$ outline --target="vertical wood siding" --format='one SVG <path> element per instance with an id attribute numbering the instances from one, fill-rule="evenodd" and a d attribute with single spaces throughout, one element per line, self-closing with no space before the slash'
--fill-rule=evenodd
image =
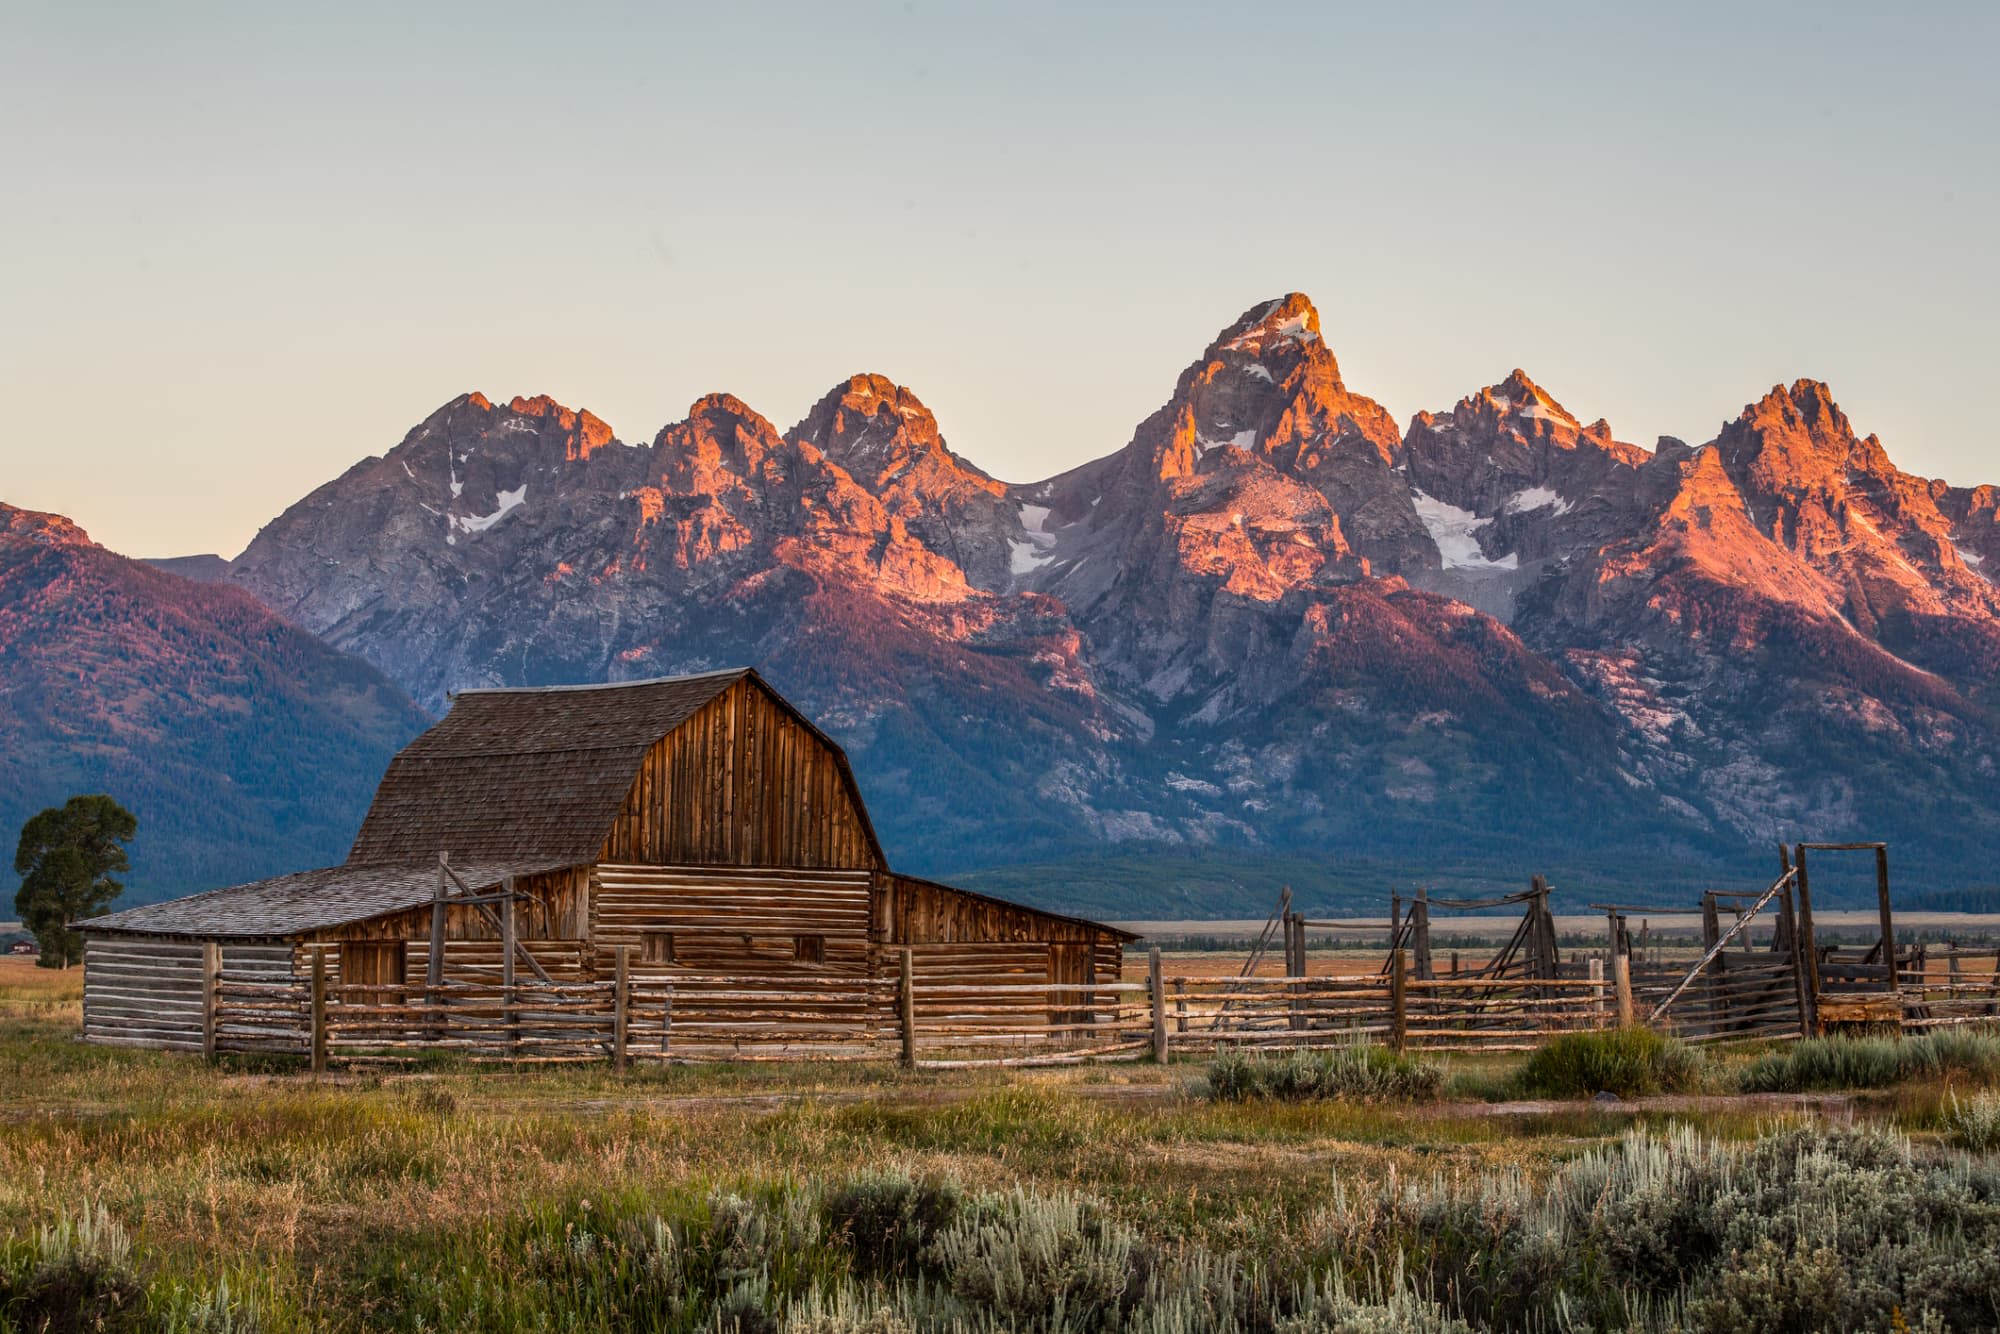
<path id="1" fill-rule="evenodd" d="M 874 868 L 877 860 L 860 804 L 837 752 L 756 683 L 739 681 L 647 752 L 602 852 L 604 862 L 749 867 Z"/>

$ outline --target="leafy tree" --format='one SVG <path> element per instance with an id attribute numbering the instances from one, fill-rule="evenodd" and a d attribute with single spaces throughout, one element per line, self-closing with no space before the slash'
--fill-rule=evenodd
<path id="1" fill-rule="evenodd" d="M 125 846 L 136 834 L 137 818 L 107 794 L 75 795 L 61 807 L 49 807 L 30 819 L 22 829 L 14 866 L 23 881 L 15 899 L 16 913 L 38 940 L 41 966 L 63 968 L 82 959 L 82 936 L 69 928 L 72 922 L 104 913 L 124 889 L 114 875 L 130 870 Z"/>

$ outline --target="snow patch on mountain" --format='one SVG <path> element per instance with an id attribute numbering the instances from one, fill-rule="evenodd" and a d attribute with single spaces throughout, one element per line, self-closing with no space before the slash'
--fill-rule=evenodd
<path id="1" fill-rule="evenodd" d="M 1494 561 L 1485 556 L 1477 539 L 1477 532 L 1489 524 L 1470 511 L 1452 505 L 1413 488 L 1412 495 L 1415 509 L 1438 549 L 1445 568 L 1476 570 L 1514 570 L 1518 568 L 1518 557 L 1511 553 Z"/>
<path id="2" fill-rule="evenodd" d="M 1520 514 L 1551 508 L 1557 516 L 1571 511 L 1572 505 L 1551 488 L 1546 486 L 1538 486 L 1523 490 L 1510 497 L 1501 507 L 1502 512 L 1508 514 Z"/>
<path id="3" fill-rule="evenodd" d="M 510 513 L 525 503 L 528 484 L 524 483 L 514 490 L 496 492 L 497 509 L 490 514 L 479 516 L 452 516 L 451 523 L 454 528 L 467 532 L 483 532 L 492 527 Z"/>
<path id="4" fill-rule="evenodd" d="M 1008 538 L 1010 572 L 1017 577 L 1030 574 L 1053 559 L 1057 538 L 1047 528 L 1050 511 L 1048 507 L 1023 503 L 1020 508 L 1020 517 L 1026 540 Z"/>

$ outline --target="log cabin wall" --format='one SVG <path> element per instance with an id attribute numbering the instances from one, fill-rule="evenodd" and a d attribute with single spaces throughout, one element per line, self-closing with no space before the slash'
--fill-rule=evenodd
<path id="1" fill-rule="evenodd" d="M 927 980 L 1008 983 L 1050 981 L 1082 983 L 1117 981 L 1122 967 L 1122 938 L 1110 929 L 1086 921 L 1051 914 L 907 876 L 885 873 L 877 875 L 873 904 L 878 921 L 886 924 L 882 942 L 890 946 L 910 946 L 918 988 Z M 897 965 L 884 954 L 884 968 L 892 973 Z"/>
<path id="2" fill-rule="evenodd" d="M 607 968 L 616 945 L 630 945 L 630 966 L 635 976 L 670 978 L 676 974 L 862 977 L 869 975 L 871 875 L 867 870 L 704 867 L 606 863 L 597 868 L 591 934 L 600 970 Z"/>
<path id="3" fill-rule="evenodd" d="M 750 867 L 876 868 L 881 860 L 852 779 L 838 752 L 757 682 L 748 678 L 737 682 L 648 750 L 601 854 L 605 863 Z"/>
<path id="4" fill-rule="evenodd" d="M 83 1031 L 86 1041 L 114 1045 L 200 1051 L 203 1045 L 202 980 L 203 941 L 196 939 L 160 936 L 118 936 L 94 934 L 85 937 Z M 292 948 L 283 941 L 227 940 L 220 945 L 220 965 L 225 976 L 243 980 L 287 980 Z"/>

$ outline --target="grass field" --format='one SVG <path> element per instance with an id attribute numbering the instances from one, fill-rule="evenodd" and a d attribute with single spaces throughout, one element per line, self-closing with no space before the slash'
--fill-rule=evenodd
<path id="1" fill-rule="evenodd" d="M 1407 1330 L 1461 1328 L 2000 1328 L 2000 1168 L 1989 1155 L 1995 1114 L 1976 1060 L 1862 1093 L 1729 1095 L 1744 1070 L 1779 1088 L 1768 1048 L 1728 1052 L 1698 1063 L 1674 1096 L 1618 1104 L 1524 1102 L 1520 1059 L 1455 1057 L 1431 1078 L 1355 1084 L 1388 1096 L 1210 1099 L 1202 1064 L 916 1074 L 855 1065 L 506 1072 L 449 1069 L 329 1076 L 76 1044 L 81 977 L 0 963 L 0 1318 L 20 1328 L 241 1329 L 1088 1329 Z"/>

